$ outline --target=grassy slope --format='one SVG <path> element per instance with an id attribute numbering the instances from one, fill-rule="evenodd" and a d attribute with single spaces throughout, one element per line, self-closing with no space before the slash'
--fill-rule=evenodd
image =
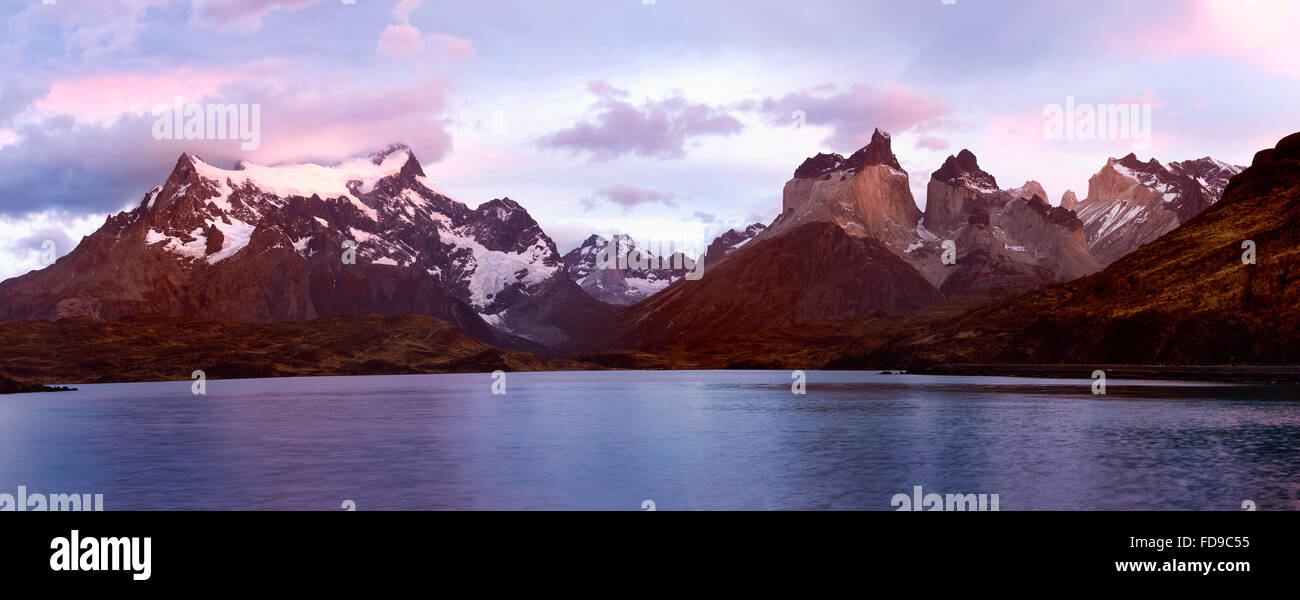
<path id="1" fill-rule="evenodd" d="M 1001 288 L 981 291 L 948 299 L 921 310 L 894 317 L 879 314 L 812 322 L 803 322 L 753 333 L 714 336 L 695 341 L 660 345 L 637 351 L 607 351 L 575 355 L 573 359 L 613 368 L 648 369 L 817 369 L 843 352 L 848 343 L 897 326 L 913 326 L 958 315 L 1014 294 L 1017 290 Z"/>
<path id="2" fill-rule="evenodd" d="M 151 381 L 189 379 L 193 370 L 203 370 L 209 379 L 253 377 L 344 375 L 545 370 L 594 368 L 574 361 L 542 359 L 528 353 L 499 349 L 481 342 L 447 322 L 428 316 L 359 314 L 302 322 L 268 323 L 217 322 L 162 315 L 143 315 L 107 322 L 79 318 L 56 321 L 0 322 L 0 374 L 22 381 L 42 383 Z"/>

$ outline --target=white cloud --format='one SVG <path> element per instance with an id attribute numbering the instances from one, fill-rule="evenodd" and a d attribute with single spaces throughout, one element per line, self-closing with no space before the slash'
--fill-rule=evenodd
<path id="1" fill-rule="evenodd" d="M 60 211 L 45 211 L 14 217 L 0 216 L 0 280 L 24 274 L 47 266 L 41 260 L 43 242 L 47 240 L 53 242 L 56 256 L 63 256 L 72 250 L 82 237 L 91 234 L 103 224 L 106 215 L 93 213 L 76 215 Z"/>

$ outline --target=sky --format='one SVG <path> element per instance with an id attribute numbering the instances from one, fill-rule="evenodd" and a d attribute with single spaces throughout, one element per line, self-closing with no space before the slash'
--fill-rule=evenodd
<path id="1" fill-rule="evenodd" d="M 564 252 L 592 234 L 628 233 L 639 241 L 699 245 L 730 228 L 770 221 L 781 211 L 781 188 L 804 159 L 823 151 L 848 155 L 866 143 L 876 127 L 888 132 L 919 206 L 924 207 L 926 182 L 947 156 L 968 147 L 1004 189 L 1039 180 L 1055 205 L 1068 188 L 1085 198 L 1089 178 L 1111 158 L 1131 153 L 1165 162 L 1209 156 L 1239 165 L 1300 126 L 1300 3 L 1278 0 L 1020 2 L 1011 0 L 747 1 L 697 0 L 6 0 L 0 8 L 0 278 L 39 269 L 44 240 L 52 240 L 58 256 L 165 179 L 183 151 L 226 169 L 243 160 L 259 164 L 336 163 L 401 142 L 409 145 L 437 187 L 468 206 L 507 196 L 523 205 Z M 237 140 L 156 139 L 158 108 L 179 98 L 185 103 L 257 105 L 261 115 L 257 148 Z M 1147 143 L 1114 133 L 1093 140 L 1047 134 L 1048 106 L 1070 104 L 1149 107 Z"/>

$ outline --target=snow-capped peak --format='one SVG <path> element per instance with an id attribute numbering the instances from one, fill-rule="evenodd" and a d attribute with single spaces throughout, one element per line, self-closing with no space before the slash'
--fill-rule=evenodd
<path id="1" fill-rule="evenodd" d="M 398 174 L 414 156 L 408 150 L 404 152 L 393 151 L 386 154 L 377 162 L 370 158 L 356 158 L 347 160 L 335 166 L 326 166 L 310 163 L 265 166 L 246 161 L 240 162 L 238 168 L 227 170 L 212 165 L 193 155 L 190 159 L 198 174 L 223 186 L 228 185 L 239 187 L 249 184 L 277 197 L 318 196 L 324 199 L 341 197 L 358 198 L 352 191 L 357 188 L 360 194 L 370 193 L 380 180 Z"/>

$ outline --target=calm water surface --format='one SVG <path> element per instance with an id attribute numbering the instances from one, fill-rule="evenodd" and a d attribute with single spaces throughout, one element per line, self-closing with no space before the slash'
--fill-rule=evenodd
<path id="1" fill-rule="evenodd" d="M 1253 500 L 1261 510 L 1300 510 L 1300 393 L 1293 387 L 1109 381 L 1106 396 L 1092 396 L 1090 380 L 884 375 L 860 372 L 808 372 L 808 394 L 795 397 L 786 371 L 510 373 L 506 396 L 492 396 L 488 374 L 346 377 L 208 381 L 206 396 L 191 395 L 189 382 L 82 385 L 78 392 L 0 396 L 0 493 L 17 494 L 17 485 L 39 493 L 103 493 L 106 509 L 338 509 L 349 499 L 359 509 L 639 509 L 646 499 L 659 509 L 892 509 L 890 497 L 921 485 L 926 493 L 998 493 L 1001 509 L 1241 509 L 1242 500 Z"/>

